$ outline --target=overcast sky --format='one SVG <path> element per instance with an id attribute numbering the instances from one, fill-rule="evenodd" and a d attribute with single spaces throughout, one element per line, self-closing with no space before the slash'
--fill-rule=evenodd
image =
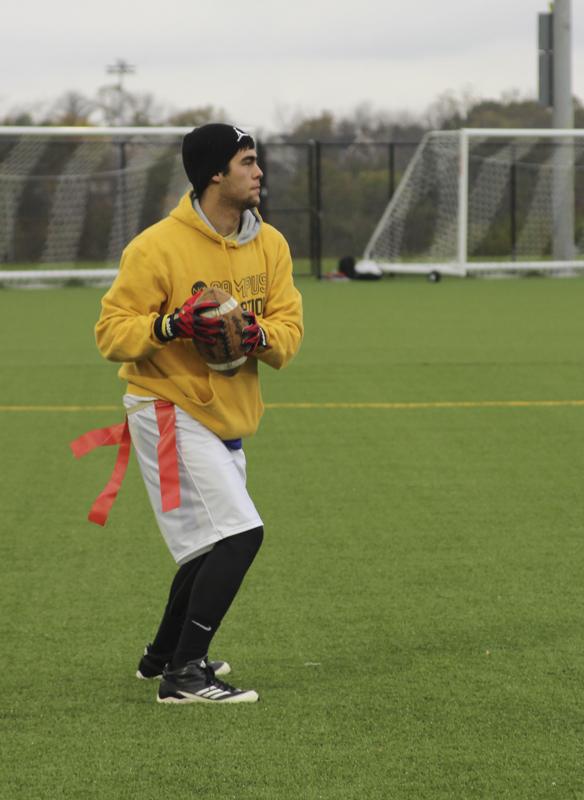
<path id="1" fill-rule="evenodd" d="M 171 111 L 212 104 L 225 110 L 234 123 L 278 131 L 296 110 L 308 115 L 325 109 L 341 114 L 363 103 L 383 112 L 422 114 L 439 95 L 447 91 L 497 99 L 508 90 L 518 90 L 522 96 L 535 97 L 537 90 L 537 13 L 549 10 L 546 0 L 288 0 L 242 2 L 238 0 L 100 0 L 90 3 L 67 0 L 10 2 L 2 21 L 0 56 L 0 112 L 44 104 L 70 89 L 92 96 L 100 86 L 113 82 L 105 67 L 120 58 L 136 66 L 136 73 L 125 80 L 128 90 L 153 93 L 163 106 Z M 584 0 L 572 0 L 573 93 L 584 101 Z"/>

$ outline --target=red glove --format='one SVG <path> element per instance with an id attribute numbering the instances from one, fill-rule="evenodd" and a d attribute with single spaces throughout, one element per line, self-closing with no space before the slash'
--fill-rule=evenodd
<path id="1" fill-rule="evenodd" d="M 216 301 L 208 301 L 199 304 L 192 314 L 192 322 L 191 335 L 193 339 L 199 342 L 211 345 L 215 344 L 217 336 L 223 332 L 224 328 L 224 323 L 222 317 L 210 317 L 202 316 L 203 312 L 212 309 L 218 308 L 220 303 Z"/>
<path id="2" fill-rule="evenodd" d="M 215 317 L 202 317 L 201 314 L 207 310 L 217 308 L 220 304 L 214 300 L 199 304 L 195 309 L 195 304 L 201 293 L 200 291 L 188 298 L 180 308 L 176 308 L 173 313 L 159 316 L 154 325 L 155 334 L 162 342 L 167 342 L 177 338 L 193 338 L 206 343 L 213 344 L 217 335 L 223 330 L 223 322 L 221 318 Z"/>
<path id="3" fill-rule="evenodd" d="M 248 354 L 255 352 L 258 348 L 267 349 L 267 337 L 264 329 L 260 326 L 254 313 L 249 311 L 244 311 L 243 314 L 248 324 L 242 331 L 242 340 L 244 348 Z"/>

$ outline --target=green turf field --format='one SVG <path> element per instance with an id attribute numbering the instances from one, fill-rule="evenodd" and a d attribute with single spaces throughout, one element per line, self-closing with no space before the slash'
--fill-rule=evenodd
<path id="1" fill-rule="evenodd" d="M 98 312 L 100 290 L 1 291 L 0 423 L 2 430 L 2 671 L 0 796 L 2 800 L 212 798 L 223 800 L 502 800 L 584 798 L 583 746 L 584 724 L 584 364 L 584 280 L 533 279 L 495 281 L 388 279 L 376 284 L 299 281 L 306 307 L 306 339 L 298 359 L 284 372 L 263 372 L 267 410 L 259 434 L 246 444 L 251 490 L 266 523 L 265 544 L 217 639 L 211 655 L 230 660 L 235 684 L 258 689 L 263 701 L 256 706 L 168 707 L 155 704 L 155 686 L 133 678 L 142 647 L 153 635 L 174 568 L 154 524 L 134 461 L 105 530 L 85 522 L 88 507 L 108 478 L 116 454 L 110 447 L 74 461 L 67 442 L 89 429 L 118 421 L 121 390 L 115 366 L 102 361 L 93 346 L 92 327 Z"/>

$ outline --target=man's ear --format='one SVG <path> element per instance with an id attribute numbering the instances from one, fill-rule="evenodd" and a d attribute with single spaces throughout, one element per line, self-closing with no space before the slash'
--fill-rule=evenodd
<path id="1" fill-rule="evenodd" d="M 217 173 L 211 177 L 211 183 L 217 184 L 221 183 L 221 182 L 223 178 L 223 174 L 224 173 L 221 172 Z"/>

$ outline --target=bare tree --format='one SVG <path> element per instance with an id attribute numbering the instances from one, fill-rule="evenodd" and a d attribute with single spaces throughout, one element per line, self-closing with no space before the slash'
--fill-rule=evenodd
<path id="1" fill-rule="evenodd" d="M 459 93 L 449 90 L 442 93 L 430 104 L 425 113 L 424 120 L 427 125 L 430 129 L 453 129 L 461 127 L 462 123 L 467 116 L 471 108 L 477 104 L 479 100 L 468 86 Z"/>
<path id="2" fill-rule="evenodd" d="M 95 106 L 95 101 L 88 98 L 77 91 L 72 90 L 66 92 L 55 101 L 50 108 L 47 117 L 50 125 L 75 126 L 90 125 L 90 116 Z"/>
<path id="3" fill-rule="evenodd" d="M 192 108 L 172 113 L 166 120 L 166 124 L 173 126 L 189 126 L 196 127 L 211 122 L 226 122 L 226 115 L 224 109 L 218 109 L 211 105 L 206 106 Z"/>
<path id="4" fill-rule="evenodd" d="M 128 125 L 137 126 L 162 125 L 165 114 L 163 107 L 156 99 L 152 93 L 130 93 L 128 96 Z"/>

